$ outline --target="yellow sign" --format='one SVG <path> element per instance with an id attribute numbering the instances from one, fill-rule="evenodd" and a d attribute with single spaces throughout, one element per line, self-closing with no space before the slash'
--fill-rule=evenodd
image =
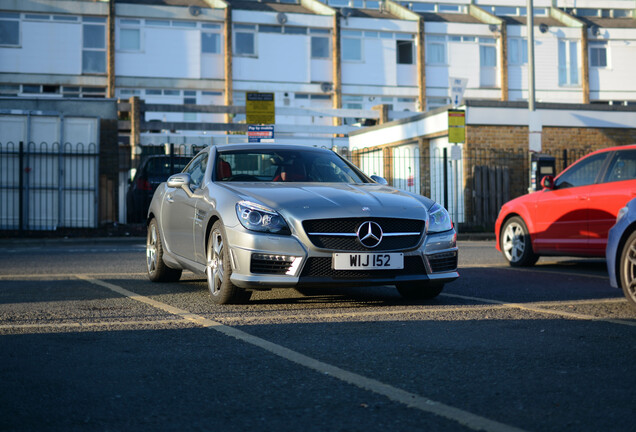
<path id="1" fill-rule="evenodd" d="M 465 143 L 465 110 L 448 110 L 448 139 L 449 143 Z"/>
<path id="2" fill-rule="evenodd" d="M 275 124 L 275 112 L 274 93 L 269 93 L 247 92 L 246 95 L 246 124 Z"/>

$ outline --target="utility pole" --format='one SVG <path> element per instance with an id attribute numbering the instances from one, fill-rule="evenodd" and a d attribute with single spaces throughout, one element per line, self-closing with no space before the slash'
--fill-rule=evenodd
<path id="1" fill-rule="evenodd" d="M 533 15 L 534 11 L 533 4 L 533 0 L 527 0 L 527 24 L 528 50 L 528 148 L 529 152 L 528 156 L 529 178 L 529 190 L 532 185 L 533 169 L 532 157 L 533 153 L 538 153 L 542 151 L 541 139 L 542 123 L 539 115 L 535 110 L 535 82 L 534 51 L 534 19 Z"/>

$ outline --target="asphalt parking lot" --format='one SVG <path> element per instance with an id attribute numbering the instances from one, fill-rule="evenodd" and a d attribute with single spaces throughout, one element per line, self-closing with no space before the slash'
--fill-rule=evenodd
<path id="1" fill-rule="evenodd" d="M 404 301 L 393 287 L 356 287 L 335 291 L 326 289 L 306 298 L 292 289 L 256 293 L 247 306 L 216 306 L 209 300 L 204 279 L 187 273 L 180 283 L 154 284 L 145 279 L 143 243 L 139 238 L 77 241 L 1 241 L 0 270 L 0 431 L 98 430 L 201 430 L 352 431 L 407 430 L 565 431 L 632 431 L 636 381 L 630 369 L 636 353 L 636 312 L 629 307 L 621 292 L 609 286 L 603 260 L 541 259 L 534 269 L 508 268 L 490 241 L 460 241 L 460 279 L 448 285 L 438 298 L 424 302 Z"/>

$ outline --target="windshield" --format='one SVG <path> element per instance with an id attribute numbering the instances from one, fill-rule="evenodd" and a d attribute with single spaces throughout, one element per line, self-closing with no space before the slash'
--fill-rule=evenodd
<path id="1" fill-rule="evenodd" d="M 217 181 L 305 182 L 365 183 L 370 182 L 365 176 L 334 153 L 319 151 L 278 150 L 267 150 L 261 150 L 220 151 L 217 157 L 215 177 Z"/>

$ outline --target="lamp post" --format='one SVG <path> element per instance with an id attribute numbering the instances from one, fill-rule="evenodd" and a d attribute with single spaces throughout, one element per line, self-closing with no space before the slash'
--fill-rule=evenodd
<path id="1" fill-rule="evenodd" d="M 536 152 L 541 152 L 542 147 L 541 142 L 541 133 L 542 127 L 541 120 L 538 114 L 535 110 L 535 79 L 534 56 L 534 33 L 533 0 L 527 0 L 527 13 L 528 61 L 528 147 L 529 153 L 528 157 L 529 175 L 529 191 L 532 191 L 532 179 L 533 173 L 532 158 L 532 154 Z"/>

